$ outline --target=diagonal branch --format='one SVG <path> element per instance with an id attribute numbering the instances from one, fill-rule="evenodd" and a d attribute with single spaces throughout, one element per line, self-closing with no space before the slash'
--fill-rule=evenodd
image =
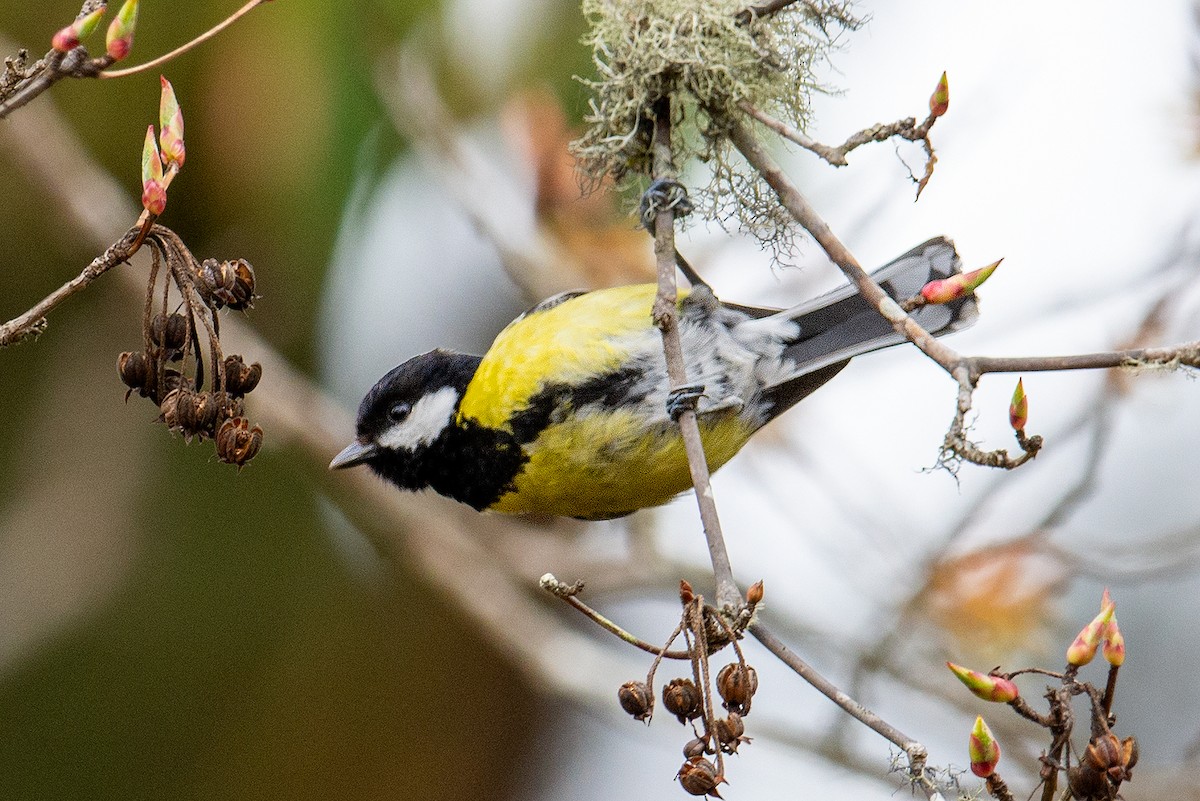
<path id="1" fill-rule="evenodd" d="M 716 580 L 717 606 L 736 610 L 741 604 L 741 595 L 736 586 L 712 491 L 706 457 L 700 435 L 695 408 L 685 408 L 678 416 L 678 423 L 685 447 L 696 497 Z M 655 251 L 658 270 L 658 292 L 654 306 L 654 319 L 662 334 L 667 370 L 672 390 L 687 386 L 688 381 L 678 328 L 675 244 L 674 239 L 675 209 L 668 204 L 658 208 L 655 223 Z M 673 180 L 675 176 L 671 145 L 670 98 L 666 98 L 656 103 L 653 148 L 653 178 L 657 181 Z"/>

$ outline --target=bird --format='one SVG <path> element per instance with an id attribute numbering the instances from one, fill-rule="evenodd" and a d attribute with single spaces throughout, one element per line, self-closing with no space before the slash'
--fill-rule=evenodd
<path id="1" fill-rule="evenodd" d="M 411 358 L 384 375 L 366 394 L 358 409 L 355 439 L 329 463 L 332 470 L 364 465 L 402 490 L 432 490 L 481 511 L 600 520 L 622 517 L 640 509 L 663 504 L 693 486 L 675 413 L 690 401 L 694 408 L 710 471 L 728 463 L 754 433 L 834 377 L 855 356 L 906 341 L 850 284 L 791 308 L 775 309 L 721 302 L 704 282 L 693 279 L 691 288 L 680 288 L 677 304 L 678 326 L 690 387 L 670 388 L 661 337 L 651 317 L 657 285 L 641 284 L 558 294 L 535 305 L 504 328 L 482 357 L 438 349 Z M 916 295 L 927 282 L 962 272 L 953 242 L 938 236 L 876 270 L 872 276 L 898 303 Z M 934 336 L 961 330 L 978 318 L 977 300 L 970 294 L 945 304 L 921 306 L 911 313 Z"/>

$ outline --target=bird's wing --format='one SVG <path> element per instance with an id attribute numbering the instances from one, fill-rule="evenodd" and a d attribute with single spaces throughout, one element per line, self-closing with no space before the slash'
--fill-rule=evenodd
<path id="1" fill-rule="evenodd" d="M 564 400 L 564 392 L 572 396 L 572 404 L 586 400 L 622 403 L 622 393 L 636 392 L 637 375 L 633 369 L 650 336 L 657 337 L 650 315 L 656 288 L 651 283 L 606 289 L 545 301 L 512 322 L 497 337 L 480 364 L 460 403 L 460 414 L 490 428 L 512 429 L 513 419 L 535 407 L 549 414 L 552 400 Z"/>

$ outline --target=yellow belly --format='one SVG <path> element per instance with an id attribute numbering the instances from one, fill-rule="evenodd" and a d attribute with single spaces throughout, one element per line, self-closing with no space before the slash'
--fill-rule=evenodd
<path id="1" fill-rule="evenodd" d="M 672 425 L 645 431 L 634 415 L 620 410 L 607 414 L 569 420 L 549 427 L 525 449 L 530 459 L 515 480 L 515 489 L 504 495 L 489 508 L 506 513 L 534 513 L 599 519 L 618 516 L 639 508 L 661 504 L 692 486 L 684 447 L 678 428 Z M 746 442 L 753 430 L 733 413 L 713 415 L 701 420 L 701 433 L 710 470 L 716 470 L 731 458 Z"/>

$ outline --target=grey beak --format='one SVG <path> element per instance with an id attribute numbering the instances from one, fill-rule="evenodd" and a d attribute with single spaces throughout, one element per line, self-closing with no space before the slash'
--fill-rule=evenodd
<path id="1" fill-rule="evenodd" d="M 370 443 L 364 444 L 356 439 L 334 457 L 329 466 L 330 470 L 352 467 L 363 463 L 375 456 L 378 451 L 377 445 Z"/>

